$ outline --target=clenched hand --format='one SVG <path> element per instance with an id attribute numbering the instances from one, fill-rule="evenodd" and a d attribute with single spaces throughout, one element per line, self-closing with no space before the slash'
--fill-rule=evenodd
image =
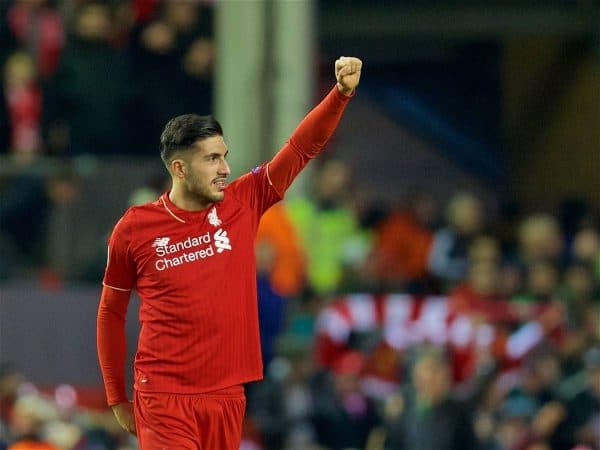
<path id="1" fill-rule="evenodd" d="M 335 63 L 335 77 L 336 75 L 338 89 L 345 95 L 350 95 L 357 86 L 358 86 L 361 74 L 362 62 L 361 60 L 355 57 L 349 57 L 341 56 Z"/>

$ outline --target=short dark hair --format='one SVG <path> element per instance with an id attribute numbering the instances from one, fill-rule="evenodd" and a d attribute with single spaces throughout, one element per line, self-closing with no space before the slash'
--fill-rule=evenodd
<path id="1" fill-rule="evenodd" d="M 218 121 L 209 115 L 203 116 L 195 114 L 184 114 L 171 119 L 165 126 L 160 137 L 160 150 L 161 158 L 167 167 L 175 152 L 188 149 L 198 140 L 216 136 L 223 136 L 222 128 Z"/>

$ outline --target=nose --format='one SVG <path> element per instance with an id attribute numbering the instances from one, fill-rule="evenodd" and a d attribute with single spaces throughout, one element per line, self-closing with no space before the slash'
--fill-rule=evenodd
<path id="1" fill-rule="evenodd" d="M 225 176 L 229 176 L 231 172 L 230 169 L 228 162 L 224 159 L 222 159 L 219 168 L 219 174 Z"/>

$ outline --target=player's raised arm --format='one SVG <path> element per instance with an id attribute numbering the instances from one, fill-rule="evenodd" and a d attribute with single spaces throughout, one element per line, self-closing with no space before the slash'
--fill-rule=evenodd
<path id="1" fill-rule="evenodd" d="M 354 57 L 340 57 L 335 63 L 335 76 L 337 81 L 336 85 L 328 94 L 301 122 L 285 145 L 274 157 L 268 166 L 269 181 L 281 197 L 303 167 L 322 150 L 337 127 L 346 106 L 359 83 L 362 69 L 362 61 Z"/>

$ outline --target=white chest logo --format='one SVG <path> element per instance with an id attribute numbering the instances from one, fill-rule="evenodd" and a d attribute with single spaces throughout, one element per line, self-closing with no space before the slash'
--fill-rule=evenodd
<path id="1" fill-rule="evenodd" d="M 208 216 L 209 223 L 215 227 L 219 227 L 220 226 L 222 222 L 218 217 L 216 207 L 213 207 Z"/>
<path id="2" fill-rule="evenodd" d="M 219 229 L 214 235 L 214 243 L 218 253 L 221 253 L 225 250 L 231 250 L 232 248 L 230 244 L 230 239 L 226 236 L 228 236 L 227 230 Z"/>
<path id="3" fill-rule="evenodd" d="M 170 238 L 168 237 L 160 237 L 155 239 L 152 245 L 152 247 L 165 247 L 169 244 Z"/>

